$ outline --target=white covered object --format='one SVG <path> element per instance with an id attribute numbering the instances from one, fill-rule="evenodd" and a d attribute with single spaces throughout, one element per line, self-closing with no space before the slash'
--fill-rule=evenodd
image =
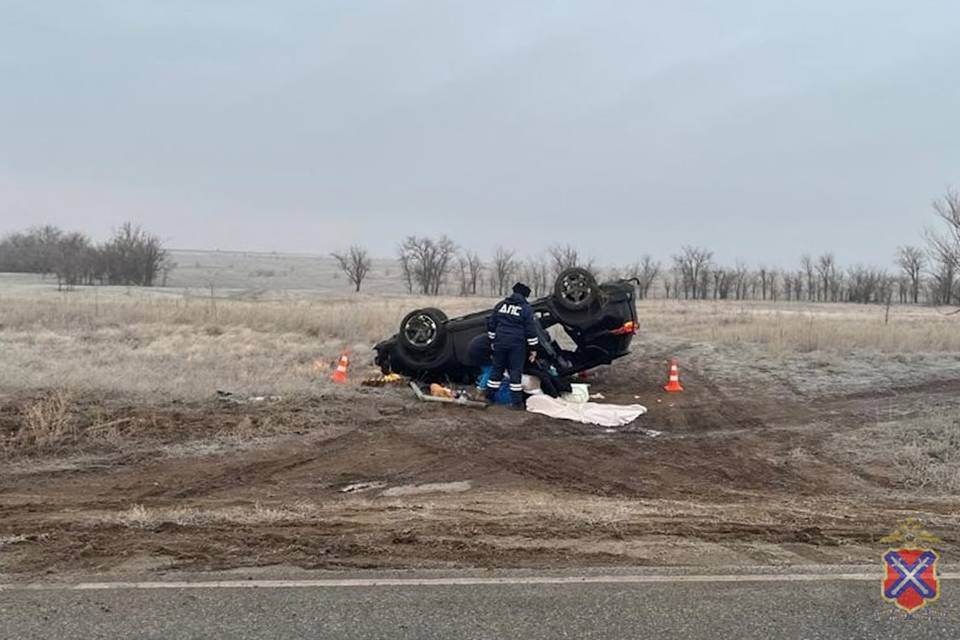
<path id="1" fill-rule="evenodd" d="M 528 394 L 535 395 L 542 394 L 541 383 L 540 379 L 536 376 L 526 374 L 522 374 L 521 380 L 524 392 Z"/>
<path id="2" fill-rule="evenodd" d="M 571 392 L 562 395 L 562 398 L 570 402 L 577 403 L 584 403 L 589 401 L 590 394 L 589 391 L 589 384 L 574 383 L 570 385 L 571 387 Z"/>
<path id="3" fill-rule="evenodd" d="M 590 402 L 582 403 L 571 402 L 557 398 L 552 398 L 544 394 L 533 396 L 527 399 L 526 407 L 528 411 L 555 418 L 575 421 L 586 424 L 592 424 L 608 427 L 625 426 L 647 412 L 646 406 L 638 405 L 623 405 L 603 404 Z"/>

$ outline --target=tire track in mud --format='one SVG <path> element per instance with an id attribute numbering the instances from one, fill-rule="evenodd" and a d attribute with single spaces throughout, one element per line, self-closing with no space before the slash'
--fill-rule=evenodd
<path id="1" fill-rule="evenodd" d="M 603 378 L 604 386 L 610 388 L 609 396 L 623 402 L 635 402 L 638 398 L 650 411 L 644 419 L 649 427 L 672 433 L 700 433 L 741 429 L 762 430 L 770 427 L 809 422 L 814 414 L 809 405 L 809 399 L 790 383 L 792 397 L 771 397 L 762 389 L 752 391 L 719 385 L 697 365 L 698 358 L 684 359 L 683 354 L 697 345 L 691 342 L 681 342 L 669 348 L 643 354 L 642 358 L 631 358 L 613 379 L 608 375 Z M 666 368 L 671 355 L 681 355 L 681 379 L 686 391 L 678 394 L 665 394 L 660 390 L 666 379 Z M 625 381 L 635 378 L 641 381 L 643 390 L 633 396 L 626 396 L 617 389 L 632 386 Z M 763 370 L 767 377 L 779 384 L 789 383 L 771 371 Z"/>
<path id="2" fill-rule="evenodd" d="M 119 458 L 105 468 L 3 477 L 5 493 L 0 491 L 0 533 L 47 532 L 50 539 L 29 541 L 0 557 L 0 570 L 40 571 L 113 566 L 137 552 L 169 556 L 181 567 L 212 568 L 283 563 L 315 568 L 441 566 L 546 566 L 624 563 L 624 555 L 591 551 L 595 540 L 639 542 L 652 536 L 729 545 L 760 543 L 799 545 L 797 554 L 817 555 L 838 543 L 870 543 L 904 513 L 904 504 L 870 492 L 883 487 L 882 478 L 863 476 L 821 452 L 830 427 L 847 424 L 884 392 L 827 398 L 808 404 L 760 393 L 746 399 L 719 385 L 695 366 L 684 369 L 688 391 L 676 397 L 662 394 L 651 364 L 636 359 L 595 378 L 595 391 L 606 392 L 611 401 L 632 400 L 634 387 L 650 409 L 643 426 L 669 430 L 659 439 L 623 430 L 610 434 L 591 426 L 504 411 L 425 406 L 391 390 L 365 399 L 328 397 L 299 407 L 282 408 L 301 431 L 247 450 L 178 457 Z M 262 500 L 266 507 L 305 503 L 323 505 L 323 518 L 308 522 L 207 524 L 201 526 L 165 522 L 151 528 L 130 528 L 102 518 L 140 503 L 150 507 L 185 506 L 207 511 L 228 505 L 246 508 Z M 642 499 L 737 508 L 737 515 L 708 517 L 680 508 L 674 515 L 640 516 L 629 522 L 578 522 L 522 510 L 530 498 L 555 501 L 601 499 Z M 483 494 L 433 495 L 405 500 L 382 500 L 376 492 L 345 494 L 339 490 L 351 482 L 380 481 L 388 485 L 454 481 L 470 479 Z M 215 433 L 258 410 L 213 405 L 190 408 L 189 427 L 176 431 L 176 420 L 159 420 L 165 434 Z M 837 494 L 850 499 L 849 522 L 839 522 L 829 507 L 799 516 L 788 507 L 798 496 L 828 507 Z M 911 392 L 918 403 L 931 393 L 944 397 L 960 388 L 957 380 L 916 386 Z M 955 502 L 916 507 L 953 519 Z M 2 502 L 15 495 L 29 496 L 29 503 Z M 789 456 L 793 449 L 807 449 L 813 456 Z M 517 538 L 526 546 L 511 548 Z"/>
<path id="3" fill-rule="evenodd" d="M 201 497 L 208 497 L 226 488 L 248 485 L 268 483 L 276 475 L 292 471 L 314 461 L 317 456 L 313 454 L 302 454 L 293 456 L 287 455 L 282 459 L 271 459 L 223 465 L 216 465 L 218 469 L 202 472 L 200 479 L 192 479 L 176 473 L 180 465 L 164 469 L 164 474 L 155 476 L 164 480 L 146 480 L 154 487 L 138 491 L 138 487 L 143 487 L 143 482 L 125 487 L 118 485 L 118 489 L 127 491 L 139 500 L 162 498 L 174 500 Z"/>

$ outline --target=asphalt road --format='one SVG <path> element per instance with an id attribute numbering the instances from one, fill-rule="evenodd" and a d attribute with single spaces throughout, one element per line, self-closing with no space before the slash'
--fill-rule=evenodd
<path id="1" fill-rule="evenodd" d="M 0 636 L 3 640 L 90 638 L 318 639 L 397 638 L 477 639 L 516 638 L 535 640 L 620 638 L 761 639 L 796 638 L 957 639 L 960 635 L 959 574 L 947 575 L 940 600 L 910 618 L 881 599 L 877 568 L 858 568 L 877 576 L 834 569 L 811 570 L 783 575 L 711 576 L 688 571 L 679 577 L 655 573 L 552 573 L 544 576 L 521 573 L 495 574 L 363 574 L 354 581 L 305 579 L 303 575 L 260 582 L 237 574 L 193 580 L 167 575 L 162 583 L 13 584 L 0 586 Z M 590 582 L 578 582 L 585 574 Z"/>

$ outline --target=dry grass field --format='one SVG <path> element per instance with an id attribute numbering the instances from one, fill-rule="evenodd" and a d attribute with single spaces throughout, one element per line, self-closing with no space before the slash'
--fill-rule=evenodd
<path id="1" fill-rule="evenodd" d="M 63 292 L 18 278 L 19 282 L 0 286 L 0 338 L 5 356 L 0 363 L 0 383 L 4 389 L 68 388 L 73 390 L 136 393 L 149 400 L 209 398 L 218 388 L 241 393 L 279 394 L 310 393 L 327 378 L 327 365 L 345 349 L 351 349 L 358 364 L 372 362 L 372 344 L 395 331 L 405 312 L 437 301 L 397 295 L 377 297 L 370 294 L 325 296 L 316 292 L 220 290 L 214 296 L 162 289 L 134 290 L 110 287 Z M 477 300 L 454 298 L 439 301 L 453 313 L 476 309 Z"/>
<path id="2" fill-rule="evenodd" d="M 653 300 L 643 304 L 645 323 L 649 330 L 726 344 L 747 343 L 764 345 L 769 351 L 786 353 L 873 351 L 891 354 L 908 354 L 926 352 L 960 353 L 960 323 L 956 316 L 935 308 L 906 305 L 891 306 L 889 313 L 885 307 L 876 305 L 779 302 L 696 301 L 692 302 Z"/>
<path id="3" fill-rule="evenodd" d="M 546 566 L 635 563 L 785 563 L 858 561 L 872 556 L 876 541 L 906 515 L 920 517 L 944 537 L 946 548 L 959 548 L 960 432 L 960 319 L 926 308 L 810 304 L 652 301 L 639 304 L 641 330 L 630 357 L 594 373 L 591 386 L 613 402 L 641 402 L 651 409 L 635 426 L 610 431 L 537 417 L 419 405 L 402 389 L 364 389 L 355 381 L 372 370 L 372 344 L 395 331 L 404 313 L 419 306 L 442 306 L 451 316 L 491 304 L 484 298 L 403 296 L 389 264 L 378 265 L 369 293 L 351 294 L 326 260 L 308 257 L 183 253 L 170 287 L 145 290 L 102 288 L 63 292 L 35 277 L 0 276 L 0 573 L 287 564 L 306 566 Z M 663 395 L 664 360 L 679 355 L 687 393 Z M 341 387 L 329 382 L 330 367 L 343 348 L 353 352 L 352 384 Z M 216 390 L 233 391 L 236 403 L 216 399 Z"/>
<path id="4" fill-rule="evenodd" d="M 141 394 L 146 399 L 196 399 L 212 395 L 218 389 L 265 395 L 310 393 L 325 382 L 327 366 L 346 348 L 360 365 L 372 363 L 372 344 L 395 332 L 404 313 L 421 306 L 442 306 L 451 316 L 491 305 L 492 299 L 453 297 L 430 299 L 399 294 L 328 294 L 306 290 L 219 289 L 212 292 L 166 288 L 143 290 L 109 287 L 62 292 L 36 278 L 0 277 L 0 338 L 5 356 L 0 363 L 0 385 L 6 389 L 67 389 Z M 880 354 L 926 362 L 931 354 L 946 354 L 948 369 L 960 350 L 960 321 L 926 307 L 893 307 L 888 318 L 883 307 L 855 305 L 650 300 L 638 305 L 643 333 L 682 338 L 715 345 L 743 345 L 747 349 L 762 348 L 762 356 L 797 360 L 871 362 Z M 935 366 L 940 355 L 922 366 Z"/>

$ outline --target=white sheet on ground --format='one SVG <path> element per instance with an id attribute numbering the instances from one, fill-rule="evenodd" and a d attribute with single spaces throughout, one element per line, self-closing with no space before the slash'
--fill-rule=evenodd
<path id="1" fill-rule="evenodd" d="M 589 385 L 580 383 L 573 383 L 571 386 L 571 393 L 564 394 L 560 397 L 570 402 L 577 403 L 583 403 L 588 402 L 590 398 Z"/>
<path id="2" fill-rule="evenodd" d="M 553 398 L 546 395 L 538 395 L 527 398 L 526 410 L 554 418 L 571 420 L 586 424 L 592 424 L 608 427 L 625 426 L 647 412 L 646 406 L 638 405 L 623 405 L 603 404 L 590 402 L 582 403 L 576 403 L 557 398 Z"/>

